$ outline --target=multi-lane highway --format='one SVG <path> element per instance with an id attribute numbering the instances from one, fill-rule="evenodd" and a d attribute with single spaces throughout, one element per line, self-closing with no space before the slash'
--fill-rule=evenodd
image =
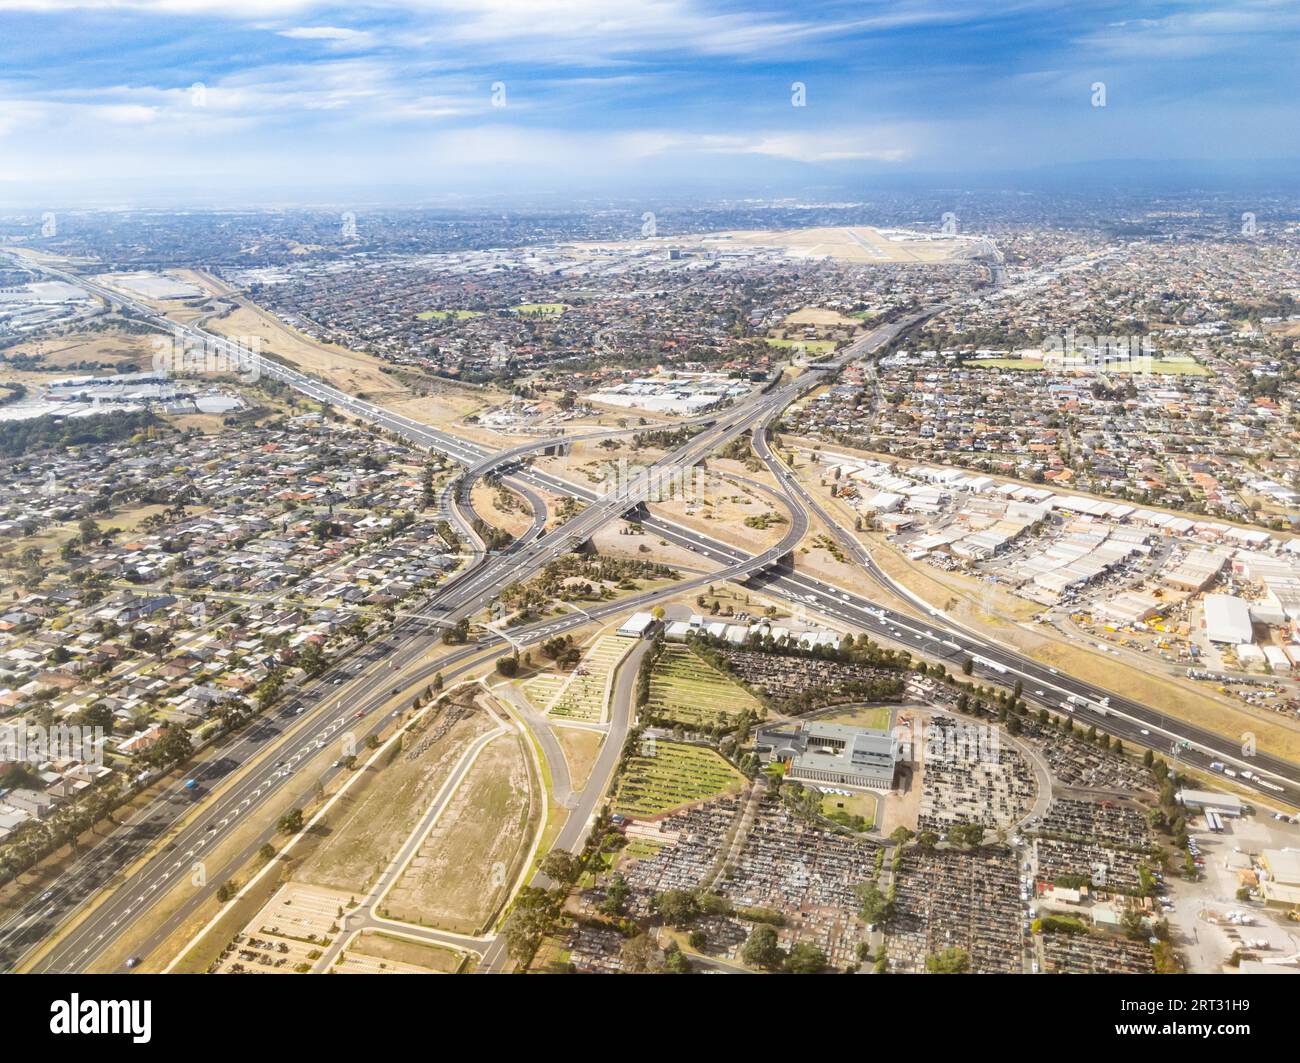
<path id="1" fill-rule="evenodd" d="M 290 785 L 296 766 L 349 730 L 349 721 L 390 699 L 395 672 L 429 651 L 428 626 L 414 622 L 422 616 L 446 625 L 478 613 L 505 584 L 529 578 L 549 560 L 579 544 L 610 519 L 637 508 L 648 496 L 652 475 L 597 496 L 587 491 L 588 508 L 542 543 L 546 510 L 542 499 L 525 484 L 511 481 L 533 507 L 533 525 L 510 550 L 495 557 L 476 556 L 476 564 L 445 586 L 388 637 L 355 661 L 373 660 L 375 666 L 331 701 L 329 686 L 308 691 L 280 711 L 281 721 L 262 719 L 195 773 L 204 788 L 229 774 L 238 777 L 170 839 L 165 850 L 146 861 L 123 882 L 113 878 L 193 812 L 194 793 L 174 785 L 91 850 L 59 883 L 0 925 L 0 968 L 10 969 L 62 923 L 80 912 L 106 884 L 114 893 L 40 960 L 37 970 L 81 970 L 94 962 L 177 882 L 193 878 L 196 865 L 255 810 Z M 537 447 L 533 443 L 496 460 L 482 448 L 343 393 L 280 363 L 264 359 L 261 370 L 304 393 L 367 420 L 406 439 L 430 447 L 484 474 Z M 761 393 L 727 411 L 655 465 L 655 470 L 676 471 L 692 468 L 702 457 L 756 423 L 765 423 L 816 382 L 817 373 Z M 267 832 L 222 869 L 207 868 L 176 915 L 157 926 L 146 948 L 160 941 L 265 841 Z M 189 338 L 221 347 L 229 341 L 170 322 L 144 304 L 73 274 L 50 270 Z M 728 566 L 728 575 L 740 579 L 777 559 L 798 540 L 787 535 L 780 547 L 755 558 L 741 555 Z M 437 663 L 448 677 L 482 663 L 475 658 L 498 642 L 490 639 Z M 908 323 L 882 327 L 834 360 L 836 366 L 896 336 Z M 521 645 L 586 621 L 577 616 L 513 633 L 512 641 Z M 462 533 L 477 542 L 463 497 L 450 499 Z M 532 479 L 545 488 L 573 494 L 570 484 L 540 475 Z M 401 676 L 405 685 L 420 682 L 436 668 L 429 666 Z M 632 607 L 625 601 L 614 608 L 587 611 L 597 617 Z M 230 345 L 231 364 L 242 364 L 245 353 Z M 376 732 L 385 721 L 377 718 L 365 732 Z M 331 672 L 324 682 L 334 684 L 344 678 Z M 314 697 L 319 705 L 299 722 Z M 258 760 L 249 770 L 241 770 L 250 758 Z"/>
<path id="2" fill-rule="evenodd" d="M 876 582 L 910 599 L 874 562 L 857 537 L 834 521 L 771 451 L 767 429 L 780 412 L 825 377 L 818 369 L 766 389 L 732 407 L 693 422 L 701 430 L 652 467 L 669 474 L 687 470 L 741 432 L 752 432 L 754 448 L 776 477 L 793 519 L 780 543 L 755 556 L 645 511 L 652 474 L 601 493 L 542 471 L 516 465 L 531 453 L 586 436 L 539 440 L 497 453 L 340 391 L 283 363 L 262 359 L 262 371 L 301 392 L 456 461 L 468 469 L 446 502 L 461 534 L 477 544 L 467 492 L 475 477 L 501 471 L 530 504 L 534 523 L 509 549 L 493 556 L 477 552 L 473 563 L 384 639 L 344 664 L 349 676 L 330 673 L 268 719 L 260 720 L 209 758 L 199 776 L 216 794 L 203 796 L 196 809 L 192 796 L 175 785 L 89 851 L 55 887 L 0 927 L 0 968 L 10 968 L 109 883 L 114 891 L 35 966 L 39 970 L 84 970 L 101 956 L 199 863 L 266 802 L 316 783 L 296 775 L 297 766 L 314 760 L 345 734 L 353 733 L 358 743 L 384 727 L 401 709 L 378 711 L 397 691 L 420 686 L 438 671 L 448 680 L 480 668 L 505 642 L 494 635 L 429 662 L 431 620 L 443 626 L 477 614 L 509 583 L 525 580 L 611 520 L 634 512 L 647 529 L 719 566 L 716 571 L 653 592 L 512 630 L 510 642 L 523 645 L 677 595 L 710 581 L 735 579 L 920 655 L 961 665 L 970 658 L 978 675 L 1008 684 L 1020 679 L 1026 699 L 1059 710 L 1064 703 L 1082 721 L 1141 744 L 1189 742 L 1181 757 L 1200 766 L 1212 759 L 1241 763 L 1238 744 L 1067 676 L 993 643 L 921 602 L 915 615 L 880 607 L 851 588 L 839 587 L 778 564 L 806 534 L 810 512 L 823 522 Z M 275 832 L 268 828 L 216 868 L 158 923 L 143 948 L 146 952 L 164 941 Z M 230 341 L 171 321 L 135 300 L 72 274 L 48 270 L 195 340 L 220 346 Z M 822 366 L 829 371 L 878 349 L 939 309 L 932 309 L 875 330 Z M 1248 765 L 1283 787 L 1283 794 L 1263 787 L 1259 792 L 1300 804 L 1300 771 L 1287 762 L 1260 752 Z M 546 507 L 537 490 L 580 498 L 588 507 L 557 530 L 544 535 Z M 602 788 L 588 785 L 565 827 L 564 844 L 578 845 Z M 113 877 L 188 816 L 169 843 L 120 881 Z M 601 760 L 617 757 L 629 720 L 616 712 Z M 488 968 L 500 960 L 500 948 L 489 950 Z M 646 429 L 592 432 L 593 438 Z"/>

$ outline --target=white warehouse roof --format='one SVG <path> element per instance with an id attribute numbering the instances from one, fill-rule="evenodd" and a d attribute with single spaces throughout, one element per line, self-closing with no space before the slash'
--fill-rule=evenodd
<path id="1" fill-rule="evenodd" d="M 1204 606 L 1207 638 L 1213 642 L 1238 644 L 1253 642 L 1253 631 L 1249 606 L 1245 600 L 1236 596 L 1221 594 L 1206 595 Z"/>

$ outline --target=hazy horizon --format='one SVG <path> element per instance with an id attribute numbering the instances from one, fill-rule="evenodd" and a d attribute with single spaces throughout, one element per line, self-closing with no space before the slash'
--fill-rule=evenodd
<path id="1" fill-rule="evenodd" d="M 1069 4 L 1032 0 L 981 11 L 978 5 L 928 2 L 821 3 L 783 11 L 776 4 L 711 0 L 634 0 L 614 6 L 582 0 L 380 0 L 349 5 L 309 0 L 0 0 L 0 203 L 10 207 L 371 202 L 414 205 L 448 197 L 630 197 L 645 193 L 711 196 L 869 195 L 872 188 L 1118 186 L 1300 188 L 1300 164 L 1282 138 L 1297 125 L 1299 11 L 1282 2 L 1144 4 Z"/>

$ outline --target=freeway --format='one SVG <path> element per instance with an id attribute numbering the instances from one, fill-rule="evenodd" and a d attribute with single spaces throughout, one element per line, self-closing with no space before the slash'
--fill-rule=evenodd
<path id="1" fill-rule="evenodd" d="M 1160 737 L 1168 741 L 1171 754 L 1177 745 L 1187 742 L 1176 754 L 1184 763 L 1207 771 L 1212 761 L 1235 764 L 1267 779 L 1273 786 L 1259 785 L 1254 779 L 1237 781 L 1265 796 L 1300 805 L 1300 768 L 1285 759 L 1259 751 L 1245 758 L 1238 742 L 1147 707 L 1115 693 L 1075 679 L 977 634 L 924 602 L 917 603 L 926 620 L 880 606 L 852 590 L 810 576 L 780 573 L 767 580 L 763 586 L 908 649 L 913 653 L 962 665 L 971 658 L 976 675 L 1007 685 L 1019 680 L 1027 700 L 1056 711 L 1067 710 L 1079 721 L 1140 745 L 1158 746 Z M 811 512 L 834 533 L 848 552 L 878 583 L 908 600 L 916 600 L 910 591 L 896 584 L 874 561 L 859 539 L 827 513 L 771 451 L 765 426 L 754 431 L 754 446 L 793 502 Z M 642 524 L 675 544 L 702 551 L 710 560 L 735 563 L 744 552 L 663 520 L 649 519 Z"/>
<path id="2" fill-rule="evenodd" d="M 106 886 L 113 892 L 29 969 L 39 972 L 85 971 L 123 934 L 184 879 L 190 882 L 190 894 L 167 918 L 157 920 L 138 955 L 147 956 L 182 927 L 217 888 L 251 860 L 262 845 L 277 839 L 276 827 L 267 827 L 217 869 L 207 868 L 202 884 L 188 879 L 194 864 L 242 825 L 257 808 L 282 793 L 295 777 L 304 782 L 293 804 L 300 804 L 318 777 L 323 785 L 348 768 L 334 764 L 310 779 L 296 770 L 350 733 L 356 749 L 407 711 L 401 704 L 382 712 L 376 711 L 399 690 L 419 689 L 439 673 L 450 683 L 486 666 L 508 644 L 504 636 L 494 635 L 434 660 L 419 661 L 415 650 L 402 657 L 409 670 L 395 674 L 387 668 L 369 669 L 343 697 L 322 699 L 294 725 L 297 711 L 294 701 L 259 725 L 253 763 L 229 765 L 228 773 L 244 768 L 235 783 L 218 792 L 156 853 L 120 880 L 115 878 L 125 865 L 119 847 L 99 845 L 86 854 L 84 870 L 94 875 L 83 890 L 61 877 L 59 887 L 72 902 L 61 908 L 59 917 L 14 940 L 4 966 L 10 970 L 66 919 L 76 913 Z M 511 639 L 520 646 L 532 645 L 557 634 L 654 604 L 728 576 L 727 568 L 629 598 L 594 605 L 585 612 L 550 618 L 513 630 Z M 613 769 L 627 728 L 627 717 L 615 714 L 594 773 Z M 176 812 L 145 840 L 145 849 L 195 808 L 179 784 L 169 794 L 184 801 L 178 808 L 164 803 L 154 815 Z M 601 794 L 589 785 L 565 825 L 568 832 L 582 830 Z M 134 836 L 138 821 L 119 829 L 124 840 Z M 751 560 L 746 555 L 731 568 L 746 568 Z"/>
<path id="3" fill-rule="evenodd" d="M 1002 682 L 1022 679 L 1027 699 L 1046 705 L 1073 697 L 1083 702 L 1070 710 L 1083 721 L 1146 745 L 1151 731 L 1193 744 L 1182 754 L 1191 764 L 1216 758 L 1239 762 L 1226 740 L 1069 678 L 989 642 L 922 603 L 925 620 L 877 606 L 859 594 L 777 565 L 807 529 L 807 511 L 818 515 L 878 582 L 893 588 L 858 541 L 828 516 L 769 452 L 768 428 L 783 409 L 820 382 L 824 374 L 814 370 L 719 413 L 700 433 L 656 463 L 654 469 L 672 473 L 687 469 L 741 431 L 752 431 L 756 450 L 772 468 L 791 503 L 792 527 L 779 545 L 755 556 L 645 512 L 649 477 L 600 495 L 538 470 L 521 470 L 507 483 L 526 494 L 534 513 L 534 524 L 510 550 L 495 556 L 478 555 L 468 570 L 445 585 L 418 613 L 444 625 L 475 614 L 507 583 L 528 578 L 549 560 L 579 544 L 609 520 L 635 512 L 647 528 L 721 566 L 718 571 L 653 592 L 515 630 L 509 642 L 526 645 L 562 631 L 680 594 L 712 580 L 735 579 L 924 655 L 957 662 L 974 659 L 977 674 Z M 166 850 L 141 863 L 106 900 L 35 966 L 40 970 L 85 970 L 184 875 L 185 863 L 230 835 L 241 819 L 282 790 L 294 772 L 272 758 L 287 751 L 304 763 L 345 732 L 354 704 L 365 714 L 389 699 L 396 667 L 403 690 L 439 671 L 450 679 L 481 667 L 504 637 L 494 635 L 434 662 L 417 663 L 433 644 L 428 637 L 411 636 L 395 650 L 379 644 L 360 659 L 375 665 L 357 679 L 347 704 L 308 691 L 316 703 L 304 721 L 263 721 L 246 733 L 250 740 L 262 725 L 262 751 L 235 745 L 224 775 L 238 777 L 183 827 Z M 543 440 L 499 454 L 343 393 L 280 363 L 264 359 L 261 367 L 272 377 L 414 443 L 443 453 L 482 476 L 549 444 Z M 0 928 L 0 963 L 9 966 L 84 904 L 139 852 L 141 820 L 124 826 L 138 848 L 125 853 L 126 838 L 93 847 L 87 888 L 77 891 L 61 877 L 49 913 L 39 914 L 46 900 L 28 906 L 14 936 L 14 920 Z M 545 506 L 526 484 L 588 501 L 588 508 L 549 536 L 544 536 Z M 941 307 L 877 329 L 820 368 L 832 370 L 885 344 Z M 186 795 L 172 791 L 151 804 L 144 846 L 192 812 Z M 148 308 L 76 276 L 50 271 L 194 338 L 228 344 L 227 340 L 171 323 Z M 145 949 L 154 949 L 196 910 L 216 885 L 197 886 L 175 913 L 156 927 Z M 574 843 L 585 829 L 601 789 L 588 785 L 566 827 L 565 843 Z M 1297 802 L 1296 766 L 1262 755 L 1249 762 L 1285 781 L 1284 798 Z M 467 474 L 447 502 L 461 530 L 476 540 L 462 501 L 472 478 Z M 208 880 L 214 885 L 245 863 L 274 830 L 268 829 Z M 402 709 L 373 717 L 360 737 L 377 732 Z M 612 730 L 602 757 L 617 757 L 622 742 Z"/>

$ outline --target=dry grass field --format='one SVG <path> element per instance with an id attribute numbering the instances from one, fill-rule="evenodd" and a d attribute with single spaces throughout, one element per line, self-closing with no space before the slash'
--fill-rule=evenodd
<path id="1" fill-rule="evenodd" d="M 505 900 L 527 854 L 541 804 L 529 754 L 520 735 L 513 732 L 495 738 L 486 746 L 391 891 L 384 897 L 382 913 L 385 917 L 465 933 L 478 933 L 489 923 Z"/>
<path id="2" fill-rule="evenodd" d="M 404 739 L 403 750 L 374 776 L 369 785 L 341 800 L 338 813 L 332 813 L 326 839 L 295 874 L 302 881 L 362 895 L 410 834 L 467 747 L 493 725 L 491 719 L 478 709 L 449 726 L 435 719 L 418 732 Z"/>

